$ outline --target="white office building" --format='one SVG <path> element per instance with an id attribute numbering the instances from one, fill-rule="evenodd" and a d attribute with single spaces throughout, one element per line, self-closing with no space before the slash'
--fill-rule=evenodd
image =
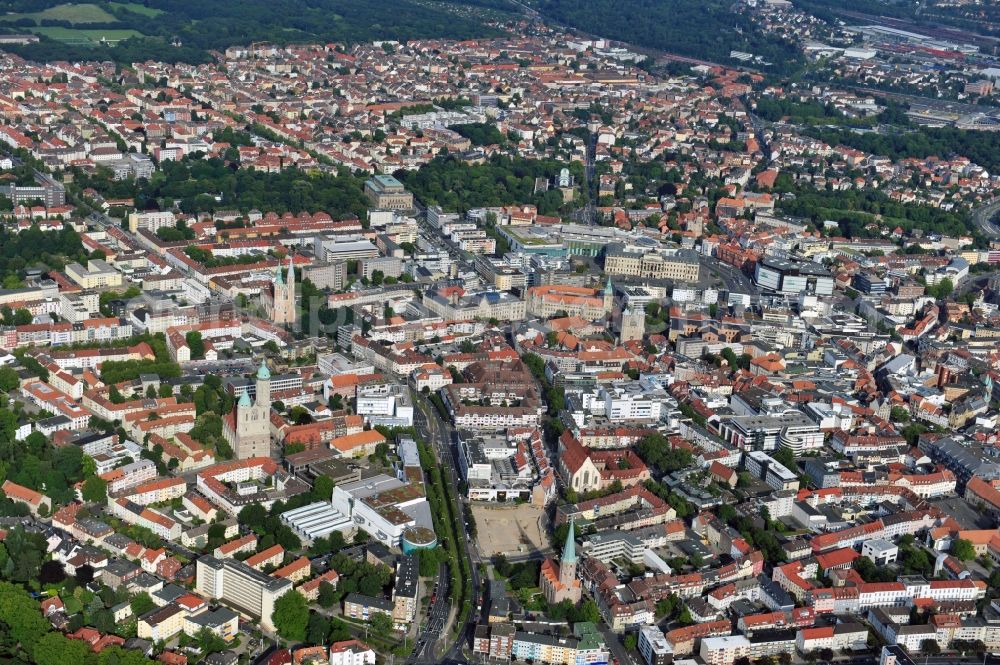
<path id="1" fill-rule="evenodd" d="M 221 560 L 211 556 L 202 556 L 196 562 L 196 591 L 203 596 L 220 600 L 238 611 L 259 620 L 262 628 L 268 631 L 273 631 L 272 617 L 275 601 L 294 587 L 289 579 L 272 577 L 254 569 L 242 562 L 234 559 Z"/>
<path id="2" fill-rule="evenodd" d="M 372 426 L 381 425 L 389 427 L 412 427 L 414 410 L 408 389 L 405 385 L 389 384 L 374 384 L 359 387 L 356 402 L 356 413 L 364 417 L 366 423 Z"/>
<path id="3" fill-rule="evenodd" d="M 380 474 L 370 478 L 335 486 L 331 503 L 334 510 L 351 519 L 355 526 L 362 529 L 375 539 L 390 547 L 399 547 L 403 533 L 408 527 L 421 526 L 433 531 L 431 512 L 422 485 L 407 483 L 386 474 Z"/>

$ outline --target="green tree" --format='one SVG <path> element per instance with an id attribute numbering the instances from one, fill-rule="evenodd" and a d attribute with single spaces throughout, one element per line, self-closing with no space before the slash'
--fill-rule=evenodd
<path id="1" fill-rule="evenodd" d="M 30 655 L 33 648 L 50 630 L 49 622 L 41 615 L 38 602 L 29 596 L 23 589 L 8 582 L 0 582 L 0 621 L 6 626 L 4 630 L 0 630 L 0 639 L 5 647 L 5 653 L 15 649 L 18 644 Z M 16 658 L 11 662 L 20 662 Z"/>
<path id="2" fill-rule="evenodd" d="M 81 640 L 71 640 L 59 633 L 51 632 L 40 638 L 33 648 L 34 660 L 37 665 L 77 665 L 84 663 L 89 653 L 89 646 Z"/>
<path id="3" fill-rule="evenodd" d="M 107 482 L 97 475 L 88 477 L 84 482 L 82 489 L 82 496 L 85 501 L 103 504 L 107 502 Z"/>
<path id="4" fill-rule="evenodd" d="M 28 309 L 20 308 L 14 311 L 14 325 L 19 326 L 31 324 L 33 320 L 33 317 Z"/>
<path id="5" fill-rule="evenodd" d="M 97 659 L 97 665 L 150 665 L 151 662 L 140 652 L 133 650 L 126 650 L 118 646 L 112 646 L 102 650 Z"/>
<path id="6" fill-rule="evenodd" d="M 116 626 L 113 614 L 107 609 L 102 608 L 91 615 L 90 622 L 98 631 L 105 634 L 114 632 Z"/>
<path id="7" fill-rule="evenodd" d="M 671 594 L 669 597 L 656 602 L 655 609 L 656 616 L 668 620 L 674 619 L 683 607 L 683 601 L 677 594 Z"/>
<path id="8" fill-rule="evenodd" d="M 43 587 L 49 585 L 60 585 L 66 578 L 65 570 L 60 562 L 54 560 L 47 561 L 41 566 L 39 580 Z M 6 558 L 6 550 L 4 549 L 3 558 Z"/>
<path id="9" fill-rule="evenodd" d="M 248 526 L 251 528 L 262 527 L 267 517 L 267 510 L 259 504 L 249 504 L 242 509 L 237 516 L 239 524 Z"/>
<path id="10" fill-rule="evenodd" d="M 938 299 L 946 299 L 954 290 L 954 284 L 950 278 L 945 278 L 935 285 L 927 287 L 926 292 L 930 295 Z"/>
<path id="11" fill-rule="evenodd" d="M 117 386 L 113 385 L 109 389 L 108 395 L 111 402 L 115 404 L 119 404 L 128 400 L 122 395 Z"/>
<path id="12" fill-rule="evenodd" d="M 305 640 L 309 618 L 308 603 L 299 591 L 289 591 L 275 601 L 272 617 L 272 621 L 279 635 L 285 640 L 299 642 Z"/>
<path id="13" fill-rule="evenodd" d="M 798 470 L 794 453 L 790 448 L 780 447 L 771 457 L 794 473 Z"/>
<path id="14" fill-rule="evenodd" d="M 189 349 L 191 359 L 200 359 L 204 358 L 205 352 L 205 345 L 200 332 L 198 331 L 189 331 L 185 337 L 186 342 Z"/>
<path id="15" fill-rule="evenodd" d="M 318 603 L 322 608 L 327 609 L 333 606 L 337 601 L 337 592 L 335 587 L 328 582 L 324 581 L 320 583 L 318 591 Z"/>
<path id="16" fill-rule="evenodd" d="M 352 637 L 349 627 L 343 620 L 335 617 L 331 620 L 330 629 L 327 639 L 330 643 L 348 640 Z"/>
<path id="17" fill-rule="evenodd" d="M 974 546 L 969 540 L 960 538 L 955 540 L 951 545 L 950 550 L 951 554 L 962 561 L 969 561 L 976 558 L 976 554 Z"/>
<path id="18" fill-rule="evenodd" d="M 84 456 L 80 466 L 84 477 L 89 477 L 95 475 L 97 470 L 97 466 L 95 460 L 89 456 Z"/>
<path id="19" fill-rule="evenodd" d="M 202 658 L 212 653 L 220 652 L 226 650 L 228 646 L 227 642 L 222 638 L 213 632 L 210 628 L 206 626 L 198 630 L 194 637 L 195 642 L 201 652 Z"/>
<path id="20" fill-rule="evenodd" d="M 597 623 L 601 620 L 599 608 L 593 599 L 588 599 L 582 603 L 579 607 L 574 608 L 570 613 L 571 622 L 588 622 Z"/>
<path id="21" fill-rule="evenodd" d="M 655 467 L 662 473 L 669 473 L 689 467 L 694 459 L 691 451 L 685 448 L 675 448 L 663 434 L 652 434 L 643 438 L 636 447 L 636 452 L 646 463 Z"/>
<path id="22" fill-rule="evenodd" d="M 0 390 L 7 392 L 14 390 L 19 387 L 19 377 L 14 369 L 6 365 L 1 367 L 0 368 Z"/>
<path id="23" fill-rule="evenodd" d="M 369 620 L 369 625 L 373 634 L 378 635 L 389 635 L 393 628 L 393 622 L 390 616 L 381 612 L 374 612 Z"/>
<path id="24" fill-rule="evenodd" d="M 294 551 L 301 549 L 302 545 L 300 538 L 294 532 L 291 528 L 283 524 L 279 524 L 274 531 L 275 542 L 281 545 L 285 550 Z"/>
<path id="25" fill-rule="evenodd" d="M 42 562 L 47 548 L 43 538 L 40 534 L 25 532 L 21 526 L 16 526 L 8 532 L 4 545 L 9 555 L 9 559 L 4 572 L 5 576 L 12 581 L 25 583 L 36 580 L 39 575 Z"/>
<path id="26" fill-rule="evenodd" d="M 893 423 L 906 423 L 910 421 L 910 414 L 908 409 L 902 406 L 892 406 L 890 413 L 890 418 Z"/>
<path id="27" fill-rule="evenodd" d="M 306 642 L 313 645 L 319 645 L 324 643 L 330 627 L 330 622 L 324 615 L 314 612 L 309 615 L 306 633 Z"/>
<path id="28" fill-rule="evenodd" d="M 134 596 L 130 601 L 130 605 L 134 616 L 138 617 L 154 608 L 155 605 L 148 593 L 142 592 Z"/>
<path id="29" fill-rule="evenodd" d="M 314 499 L 320 501 L 330 501 L 334 487 L 334 483 L 332 479 L 325 475 L 320 474 L 315 479 L 312 494 Z"/>

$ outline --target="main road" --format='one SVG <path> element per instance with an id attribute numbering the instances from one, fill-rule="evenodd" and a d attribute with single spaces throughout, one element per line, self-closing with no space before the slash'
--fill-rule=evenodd
<path id="1" fill-rule="evenodd" d="M 453 511 L 456 518 L 456 533 L 460 555 L 469 562 L 471 595 L 468 599 L 475 609 L 482 593 L 478 566 L 482 561 L 474 540 L 468 534 L 468 519 L 464 502 L 458 494 L 459 481 L 456 459 L 456 432 L 442 420 L 436 409 L 425 396 L 415 391 L 410 392 L 417 409 L 414 413 L 414 423 L 418 433 L 432 444 L 443 472 L 443 479 L 450 484 Z M 457 637 L 452 641 L 443 624 L 439 629 L 440 635 L 446 640 L 440 649 L 436 649 L 438 637 L 434 635 L 425 635 L 428 641 L 408 662 L 416 664 L 464 661 L 462 647 L 469 642 L 476 623 L 475 612 L 463 617 L 463 607 L 456 607 Z"/>
<path id="2" fill-rule="evenodd" d="M 450 611 L 449 594 L 450 575 L 446 564 L 441 564 L 439 570 L 434 596 L 434 602 L 429 606 L 427 622 L 422 632 L 417 638 L 413 652 L 406 662 L 413 665 L 420 663 L 433 663 L 438 661 L 435 655 L 437 643 L 442 633 L 445 629 Z"/>
<path id="3" fill-rule="evenodd" d="M 979 229 L 984 235 L 995 239 L 1000 238 L 1000 227 L 992 221 L 1000 211 L 1000 199 L 995 199 L 971 210 L 970 215 L 970 219 Z"/>

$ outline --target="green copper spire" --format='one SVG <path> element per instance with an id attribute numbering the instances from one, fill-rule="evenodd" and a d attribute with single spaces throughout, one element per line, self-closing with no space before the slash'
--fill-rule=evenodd
<path id="1" fill-rule="evenodd" d="M 275 285 L 281 285 L 284 283 L 280 262 L 276 269 L 275 278 Z"/>
<path id="2" fill-rule="evenodd" d="M 240 407 L 251 407 L 252 403 L 249 397 L 249 391 L 245 389 L 239 400 L 238 405 Z"/>
<path id="3" fill-rule="evenodd" d="M 257 379 L 262 380 L 270 379 L 270 373 L 267 367 L 266 362 L 263 358 L 260 367 L 257 373 Z"/>
<path id="4" fill-rule="evenodd" d="M 573 518 L 571 518 L 567 537 L 561 559 L 559 564 L 576 563 L 574 528 Z"/>
<path id="5" fill-rule="evenodd" d="M 609 277 L 608 279 L 605 287 L 604 294 L 609 296 L 614 294 L 613 293 L 613 288 L 611 278 Z"/>

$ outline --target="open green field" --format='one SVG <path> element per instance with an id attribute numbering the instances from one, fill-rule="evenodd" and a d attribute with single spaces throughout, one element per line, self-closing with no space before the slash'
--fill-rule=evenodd
<path id="1" fill-rule="evenodd" d="M 132 12 L 150 17 L 155 17 L 164 13 L 163 10 L 155 8 L 147 7 L 141 4 L 132 2 L 111 2 L 109 3 L 113 8 L 120 9 L 124 9 Z"/>
<path id="2" fill-rule="evenodd" d="M 6 14 L 1 18 L 11 21 L 26 18 L 37 21 L 46 20 L 61 20 L 76 24 L 113 22 L 117 19 L 96 4 L 63 4 L 37 12 L 14 14 Z"/>
<path id="3" fill-rule="evenodd" d="M 63 42 L 86 45 L 91 44 L 95 45 L 103 39 L 110 42 L 120 41 L 132 37 L 143 36 L 139 31 L 128 29 L 89 29 L 54 27 L 37 27 L 29 29 L 33 32 Z"/>

